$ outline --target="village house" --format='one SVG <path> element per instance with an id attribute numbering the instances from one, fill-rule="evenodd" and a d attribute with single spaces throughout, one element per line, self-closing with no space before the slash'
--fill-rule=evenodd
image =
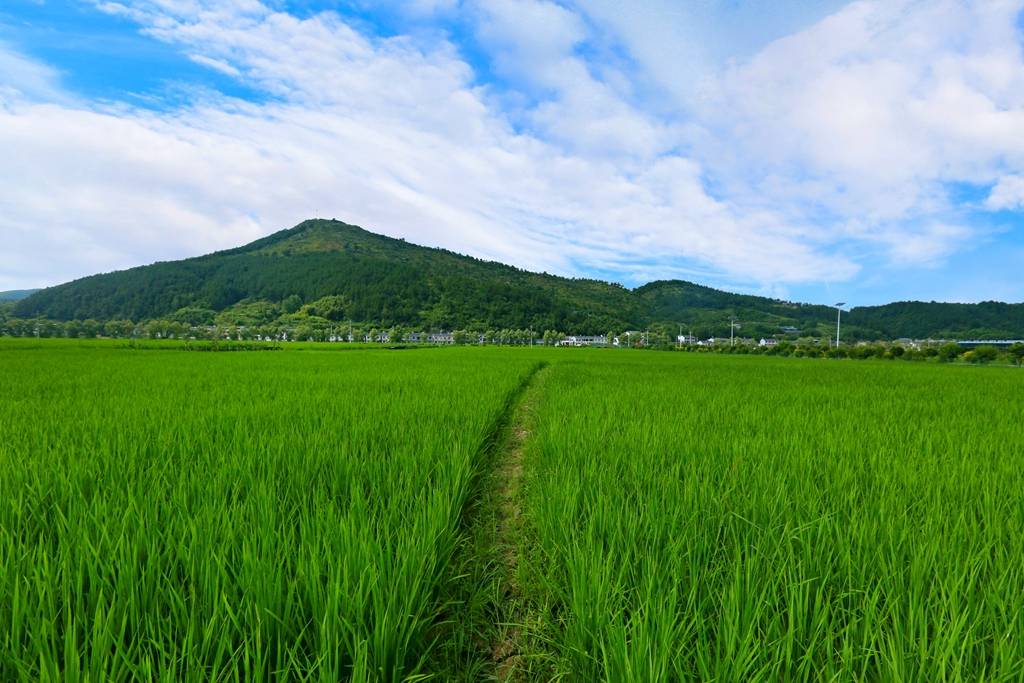
<path id="1" fill-rule="evenodd" d="M 644 333 L 640 331 L 630 330 L 622 333 L 613 339 L 613 345 L 617 346 L 622 345 L 634 345 L 643 342 Z"/>
<path id="2" fill-rule="evenodd" d="M 430 333 L 426 336 L 428 343 L 439 344 L 454 344 L 454 335 L 450 332 L 438 332 L 436 333 Z"/>
<path id="3" fill-rule="evenodd" d="M 604 345 L 608 344 L 607 337 L 603 335 L 595 336 L 577 335 L 579 336 L 566 336 L 563 340 L 559 341 L 558 345 L 563 346 L 570 346 L 579 347 L 583 346 Z"/>

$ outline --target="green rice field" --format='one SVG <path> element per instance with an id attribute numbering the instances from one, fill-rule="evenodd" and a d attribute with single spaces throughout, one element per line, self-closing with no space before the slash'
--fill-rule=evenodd
<path id="1" fill-rule="evenodd" d="M 1024 679 L 1024 375 L 1019 369 L 582 349 L 433 348 L 394 350 L 287 344 L 270 352 L 196 353 L 171 343 L 129 349 L 123 342 L 0 341 L 0 681 L 419 681 L 423 680 L 596 681 L 1020 681 Z"/>

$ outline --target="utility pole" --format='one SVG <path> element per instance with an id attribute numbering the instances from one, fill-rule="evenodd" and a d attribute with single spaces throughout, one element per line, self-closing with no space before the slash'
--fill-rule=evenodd
<path id="1" fill-rule="evenodd" d="M 840 329 L 842 306 L 846 305 L 844 301 L 834 304 L 837 309 L 837 320 L 836 343 L 836 348 L 838 348 L 840 343 Z"/>
<path id="2" fill-rule="evenodd" d="M 736 325 L 735 318 L 730 318 L 730 346 L 734 346 L 735 341 L 734 336 L 734 332 Z"/>

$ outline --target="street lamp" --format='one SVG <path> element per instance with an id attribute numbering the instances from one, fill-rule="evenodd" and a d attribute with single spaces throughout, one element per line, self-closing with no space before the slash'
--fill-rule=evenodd
<path id="1" fill-rule="evenodd" d="M 839 346 L 840 340 L 840 325 L 842 308 L 845 304 L 845 302 L 841 302 L 834 304 L 837 309 L 837 323 L 836 344 L 836 348 L 840 347 Z"/>

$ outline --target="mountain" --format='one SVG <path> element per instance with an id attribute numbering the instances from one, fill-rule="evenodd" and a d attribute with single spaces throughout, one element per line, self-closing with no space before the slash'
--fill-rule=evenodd
<path id="1" fill-rule="evenodd" d="M 879 332 L 878 337 L 889 338 L 1024 339 L 1024 304 L 1011 304 L 993 301 L 986 301 L 975 304 L 924 302 L 899 302 L 878 306 L 856 308 L 852 309 L 847 319 L 848 323 Z"/>
<path id="2" fill-rule="evenodd" d="M 666 331 L 682 324 L 698 335 L 728 335 L 730 317 L 740 320 L 742 336 L 773 335 L 786 327 L 817 336 L 830 334 L 835 324 L 835 309 L 725 292 L 680 280 L 656 281 L 630 291 L 618 284 L 537 273 L 383 236 L 334 220 L 310 220 L 244 246 L 199 257 L 91 276 L 36 292 L 15 304 L 13 314 L 24 318 L 43 317 L 58 320 L 166 319 L 195 325 L 218 324 L 262 325 L 303 320 L 338 321 L 349 320 L 387 327 L 398 325 L 432 329 L 534 328 L 584 334 L 659 326 Z M 857 308 L 844 315 L 844 338 L 951 337 L 1024 337 L 1024 304 L 948 304 L 910 302 Z"/>
<path id="3" fill-rule="evenodd" d="M 196 324 L 207 322 L 209 314 L 237 310 L 241 318 L 261 309 L 268 316 L 276 305 L 297 297 L 299 304 L 313 304 L 331 296 L 319 305 L 329 319 L 371 322 L 386 326 L 400 324 L 449 329 L 476 325 L 603 331 L 642 318 L 640 307 L 629 291 L 619 285 L 526 272 L 513 267 L 412 244 L 373 233 L 337 221 L 311 220 L 244 246 L 203 256 L 88 277 L 38 292 L 15 307 L 15 316 L 58 319 L 128 319 L 136 321 L 171 316 Z"/>
<path id="4" fill-rule="evenodd" d="M 39 289 L 29 289 L 25 290 L 18 290 L 0 291 L 0 302 L 9 302 L 22 300 L 39 291 Z"/>

